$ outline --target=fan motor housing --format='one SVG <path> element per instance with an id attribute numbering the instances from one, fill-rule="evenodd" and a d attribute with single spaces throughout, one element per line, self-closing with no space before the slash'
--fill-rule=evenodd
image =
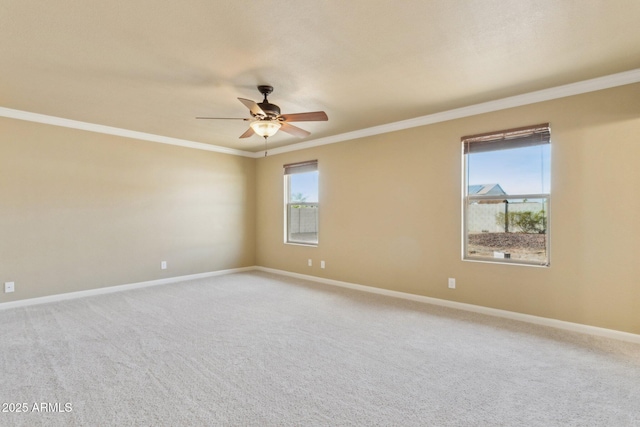
<path id="1" fill-rule="evenodd" d="M 269 103 L 266 97 L 273 92 L 273 87 L 269 85 L 260 85 L 256 88 L 258 88 L 259 92 L 264 96 L 263 102 L 257 104 L 267 116 L 267 117 L 272 119 L 280 115 L 281 111 L 277 105 Z"/>
<path id="2" fill-rule="evenodd" d="M 280 109 L 277 105 L 266 102 L 261 102 L 263 103 L 257 103 L 257 104 L 267 115 L 267 116 L 271 118 L 280 115 L 281 110 Z"/>

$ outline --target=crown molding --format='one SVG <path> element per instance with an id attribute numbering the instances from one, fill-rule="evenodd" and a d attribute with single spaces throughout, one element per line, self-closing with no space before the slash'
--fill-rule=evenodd
<path id="1" fill-rule="evenodd" d="M 400 121 L 289 145 L 268 150 L 269 155 L 274 155 L 371 136 L 433 124 L 466 117 L 582 94 L 640 82 L 640 68 L 624 72 L 514 96 Z M 0 117 L 4 117 L 112 135 L 208 151 L 253 158 L 260 158 L 264 156 L 264 151 L 251 152 L 187 140 L 124 129 L 6 108 L 0 106 Z"/>
<path id="2" fill-rule="evenodd" d="M 4 117 L 57 126 L 129 138 L 178 146 L 221 153 L 246 157 L 254 157 L 254 153 L 240 150 L 187 140 L 152 134 L 136 131 L 68 119 L 2 107 L 0 107 L 0 117 Z"/>
<path id="3" fill-rule="evenodd" d="M 269 154 L 273 155 L 315 147 L 360 138 L 443 122 L 456 119 L 492 112 L 562 98 L 640 82 L 640 68 L 629 71 L 592 79 L 537 91 L 441 112 L 415 118 L 372 127 L 327 137 L 276 148 L 269 150 Z M 253 156 L 257 158 L 264 156 L 260 152 Z"/>

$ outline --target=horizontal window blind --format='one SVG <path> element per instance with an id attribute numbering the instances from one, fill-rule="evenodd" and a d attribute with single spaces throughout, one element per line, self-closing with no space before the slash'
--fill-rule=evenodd
<path id="1" fill-rule="evenodd" d="M 550 143 L 550 126 L 548 122 L 543 124 L 535 125 L 480 134 L 467 136 L 460 138 L 464 145 L 464 154 L 484 152 L 541 145 Z"/>
<path id="2" fill-rule="evenodd" d="M 284 165 L 284 174 L 287 175 L 303 173 L 312 172 L 317 171 L 318 167 L 318 163 L 316 159 L 311 161 L 308 161 Z"/>

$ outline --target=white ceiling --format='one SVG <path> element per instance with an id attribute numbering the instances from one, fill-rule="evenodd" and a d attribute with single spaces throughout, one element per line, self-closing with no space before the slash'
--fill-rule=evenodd
<path id="1" fill-rule="evenodd" d="M 324 110 L 329 115 L 329 122 L 295 123 L 313 134 L 302 140 L 280 132 L 268 140 L 273 148 L 331 136 L 557 86 L 640 68 L 640 0 L 351 0 L 300 0 L 168 1 L 146 0 L 90 0 L 22 1 L 0 0 L 0 103 L 2 107 L 248 151 L 259 151 L 265 146 L 261 137 L 237 138 L 247 129 L 246 121 L 196 121 L 195 116 L 248 117 L 248 111 L 236 98 L 262 99 L 255 86 L 268 83 L 276 88 L 268 100 L 279 105 L 284 113 Z"/>

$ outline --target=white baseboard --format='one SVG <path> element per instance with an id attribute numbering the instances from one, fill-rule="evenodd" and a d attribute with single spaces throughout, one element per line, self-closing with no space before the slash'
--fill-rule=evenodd
<path id="1" fill-rule="evenodd" d="M 135 289 L 167 284 L 185 281 L 216 276 L 255 270 L 255 266 L 246 267 L 222 270 L 195 274 L 166 278 L 142 282 L 112 286 L 87 290 L 64 293 L 41 297 L 32 298 L 15 301 L 0 303 L 0 310 L 34 305 L 67 300 L 85 297 L 112 293 Z"/>
<path id="2" fill-rule="evenodd" d="M 255 270 L 277 274 L 356 290 L 409 300 L 457 309 L 519 321 L 597 336 L 640 344 L 640 335 L 614 330 L 531 315 L 452 301 L 418 295 L 367 286 L 313 276 L 257 266 Z"/>
<path id="3" fill-rule="evenodd" d="M 0 303 L 0 310 L 48 303 L 142 288 L 191 280 L 249 271 L 261 271 L 346 288 L 398 298 L 457 309 L 545 326 L 602 337 L 640 344 L 640 335 L 598 327 L 564 321 L 475 305 L 412 294 L 341 281 L 258 266 L 246 267 L 222 270 L 134 283 L 86 290 Z"/>

